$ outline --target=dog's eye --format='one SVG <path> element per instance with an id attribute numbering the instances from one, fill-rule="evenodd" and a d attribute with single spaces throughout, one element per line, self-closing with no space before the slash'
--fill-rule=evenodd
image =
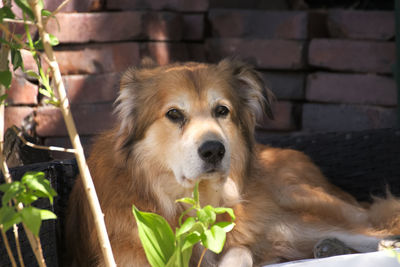
<path id="1" fill-rule="evenodd" d="M 166 117 L 173 122 L 179 123 L 177 122 L 183 122 L 185 118 L 182 112 L 177 109 L 171 109 L 166 113 Z"/>
<path id="2" fill-rule="evenodd" d="M 215 109 L 215 116 L 218 117 L 224 117 L 228 115 L 229 111 L 229 109 L 225 106 L 217 106 Z"/>

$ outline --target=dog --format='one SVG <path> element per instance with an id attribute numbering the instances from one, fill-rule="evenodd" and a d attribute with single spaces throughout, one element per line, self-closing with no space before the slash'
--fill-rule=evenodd
<path id="1" fill-rule="evenodd" d="M 103 212 L 113 252 L 118 266 L 149 266 L 138 235 L 137 227 L 132 211 L 133 203 L 139 210 L 157 213 L 165 218 L 174 230 L 177 226 L 179 215 L 188 207 L 174 201 L 183 197 L 190 197 L 195 183 L 200 180 L 199 189 L 202 205 L 224 206 L 233 208 L 236 215 L 236 226 L 227 235 L 227 239 L 223 252 L 219 255 L 207 252 L 201 266 L 252 266 L 313 257 L 314 249 L 321 240 L 336 240 L 354 252 L 364 252 L 375 251 L 383 238 L 400 233 L 399 201 L 393 197 L 385 200 L 376 200 L 374 204 L 367 206 L 359 203 L 351 196 L 328 182 L 319 169 L 305 154 L 294 150 L 274 148 L 255 143 L 254 134 L 257 119 L 265 114 L 272 116 L 271 106 L 274 96 L 265 85 L 259 74 L 251 65 L 235 60 L 226 59 L 216 64 L 194 63 L 177 63 L 160 67 L 147 59 L 141 67 L 128 69 L 121 78 L 119 95 L 116 101 L 117 124 L 113 129 L 100 135 L 94 144 L 88 162 Z M 105 266 L 95 229 L 82 183 L 78 177 L 70 196 L 66 227 L 67 247 L 71 252 L 72 266 Z M 191 264 L 197 263 L 201 248 L 194 248 Z"/>

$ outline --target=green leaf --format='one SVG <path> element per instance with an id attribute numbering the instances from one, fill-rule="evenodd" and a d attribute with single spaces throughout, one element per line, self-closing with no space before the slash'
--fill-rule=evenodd
<path id="1" fill-rule="evenodd" d="M 48 10 L 44 9 L 41 11 L 42 16 L 49 17 L 52 15 L 52 12 Z"/>
<path id="2" fill-rule="evenodd" d="M 228 213 L 233 221 L 234 220 L 236 219 L 233 209 L 229 208 L 219 207 L 215 208 L 214 209 L 215 213 L 218 214 Z"/>
<path id="3" fill-rule="evenodd" d="M 40 76 L 35 72 L 31 70 L 26 70 L 25 73 L 29 76 L 37 79 L 40 80 Z"/>
<path id="4" fill-rule="evenodd" d="M 51 93 L 47 90 L 42 88 L 39 88 L 39 93 L 40 93 L 45 96 L 51 98 L 52 98 L 52 97 Z"/>
<path id="5" fill-rule="evenodd" d="M 7 205 L 9 201 L 18 196 L 24 189 L 20 182 L 16 181 L 12 183 L 11 183 L 7 191 L 6 190 L 2 198 L 2 204 L 3 206 Z"/>
<path id="6" fill-rule="evenodd" d="M 7 88 L 9 88 L 11 84 L 12 78 L 12 73 L 8 70 L 4 71 L 0 71 L 0 83 L 4 85 Z"/>
<path id="7" fill-rule="evenodd" d="M 53 46 L 57 46 L 59 43 L 59 41 L 57 37 L 52 34 L 49 34 L 50 40 L 50 44 Z"/>
<path id="8" fill-rule="evenodd" d="M 139 236 L 143 246 L 147 258 L 150 264 L 154 267 L 165 266 L 171 256 L 174 252 L 174 248 L 175 238 L 172 229 L 164 218 L 158 215 L 153 213 L 143 212 L 139 211 L 133 204 L 132 211 L 136 220 L 138 227 Z"/>
<path id="9" fill-rule="evenodd" d="M 10 7 L 8 6 L 2 6 L 4 7 L 0 8 L 0 22 L 2 22 L 4 18 L 9 18 L 14 19 L 15 17 L 15 16 Z"/>
<path id="10" fill-rule="evenodd" d="M 26 185 L 29 189 L 33 191 L 33 195 L 40 197 L 45 197 L 49 198 L 51 205 L 53 202 L 53 197 L 57 195 L 56 191 L 51 187 L 50 182 L 50 181 L 45 178 L 45 174 L 42 172 L 29 172 L 25 173 L 21 180 L 22 184 Z"/>
<path id="11" fill-rule="evenodd" d="M 226 240 L 226 232 L 220 227 L 216 225 L 215 225 L 211 227 L 211 229 L 205 231 L 201 237 L 201 239 L 203 246 L 207 248 L 217 254 L 219 254 L 222 250 Z"/>
<path id="12" fill-rule="evenodd" d="M 176 230 L 176 234 L 175 234 L 177 238 L 182 235 L 186 233 L 191 230 L 194 225 L 196 222 L 196 220 L 192 217 L 188 217 L 183 224 Z"/>
<path id="13" fill-rule="evenodd" d="M 8 94 L 4 94 L 0 96 L 0 105 L 2 105 L 4 103 L 8 96 Z"/>
<path id="14" fill-rule="evenodd" d="M 38 237 L 39 236 L 40 228 L 42 222 L 40 209 L 33 207 L 25 207 L 20 211 L 22 219 L 22 221 L 25 225 L 34 235 Z"/>
<path id="15" fill-rule="evenodd" d="M 21 192 L 21 194 L 15 198 L 19 201 L 17 202 L 21 202 L 25 205 L 29 205 L 31 204 L 38 199 L 38 197 L 33 195 L 29 193 L 23 192 Z"/>
<path id="16" fill-rule="evenodd" d="M 22 57 L 20 51 L 16 49 L 11 49 L 11 57 L 12 63 L 14 67 L 14 71 L 18 69 L 20 67 L 24 72 L 24 66 Z"/>
<path id="17" fill-rule="evenodd" d="M 21 222 L 21 217 L 19 213 L 17 213 L 13 207 L 10 207 L 7 205 L 0 207 L 0 224 L 4 225 L 3 226 L 4 231 L 6 231 L 10 228 L 11 228 L 13 224 L 17 224 Z"/>
<path id="18" fill-rule="evenodd" d="M 48 210 L 42 209 L 40 209 L 41 220 L 44 221 L 42 220 L 56 219 L 57 217 L 53 212 Z"/>
<path id="19" fill-rule="evenodd" d="M 184 250 L 188 249 L 192 247 L 199 242 L 200 242 L 200 235 L 196 233 L 192 233 L 188 235 L 187 235 L 184 240 L 182 247 L 182 250 Z"/>
<path id="20" fill-rule="evenodd" d="M 235 224 L 236 223 L 230 222 L 218 222 L 214 224 L 214 225 L 218 226 L 223 229 L 226 233 L 231 231 L 234 228 Z"/>
<path id="21" fill-rule="evenodd" d="M 15 0 L 15 3 L 20 7 L 22 11 L 28 15 L 32 20 L 34 19 L 34 15 L 27 1 L 28 0 Z"/>
<path id="22" fill-rule="evenodd" d="M 39 50 L 43 50 L 44 48 L 43 44 L 41 39 L 36 41 L 33 43 L 33 49 Z"/>
<path id="23" fill-rule="evenodd" d="M 213 224 L 216 220 L 216 214 L 213 207 L 209 205 L 208 205 L 204 207 L 204 208 L 197 211 L 198 220 L 206 224 Z"/>
<path id="24" fill-rule="evenodd" d="M 195 205 L 196 203 L 193 198 L 189 198 L 187 197 L 185 198 L 178 199 L 175 201 L 176 203 L 179 202 L 186 203 L 191 205 Z"/>
<path id="25" fill-rule="evenodd" d="M 8 191 L 12 184 L 10 183 L 3 183 L 5 184 L 0 184 L 0 190 L 1 192 L 5 192 Z"/>
<path id="26" fill-rule="evenodd" d="M 49 42 L 51 46 L 57 46 L 59 43 L 59 41 L 57 37 L 52 34 L 49 33 Z M 35 49 L 39 50 L 43 50 L 44 48 L 42 40 L 41 39 L 36 41 L 35 40 L 34 45 Z"/>

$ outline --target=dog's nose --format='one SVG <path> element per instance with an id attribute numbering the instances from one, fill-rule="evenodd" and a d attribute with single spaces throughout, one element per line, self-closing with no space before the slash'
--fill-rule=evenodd
<path id="1" fill-rule="evenodd" d="M 215 164 L 219 163 L 224 156 L 225 152 L 225 148 L 223 144 L 221 142 L 217 141 L 205 141 L 198 149 L 198 153 L 201 159 L 207 163 L 214 164 Z"/>

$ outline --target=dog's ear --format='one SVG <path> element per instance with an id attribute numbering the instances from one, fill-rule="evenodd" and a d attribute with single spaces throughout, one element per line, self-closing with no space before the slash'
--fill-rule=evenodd
<path id="1" fill-rule="evenodd" d="M 220 67 L 232 69 L 231 70 L 241 95 L 244 97 L 247 104 L 252 111 L 255 118 L 258 119 L 262 118 L 264 114 L 267 114 L 269 118 L 273 119 L 274 118 L 271 107 L 272 102 L 275 100 L 275 97 L 271 90 L 266 86 L 260 74 L 250 65 L 240 61 L 236 60 L 225 59 L 221 61 L 218 65 Z"/>
<path id="2" fill-rule="evenodd" d="M 120 149 L 124 149 L 129 152 L 135 142 L 143 137 L 146 130 L 154 116 L 154 101 L 151 100 L 155 98 L 156 90 L 143 90 L 151 84 L 152 78 L 157 69 L 139 68 L 134 67 L 129 69 L 122 75 L 120 83 L 120 90 L 119 95 L 115 102 L 115 112 L 119 119 L 119 129 L 118 134 L 120 138 L 116 148 Z M 148 108 L 143 108 L 144 105 Z"/>

